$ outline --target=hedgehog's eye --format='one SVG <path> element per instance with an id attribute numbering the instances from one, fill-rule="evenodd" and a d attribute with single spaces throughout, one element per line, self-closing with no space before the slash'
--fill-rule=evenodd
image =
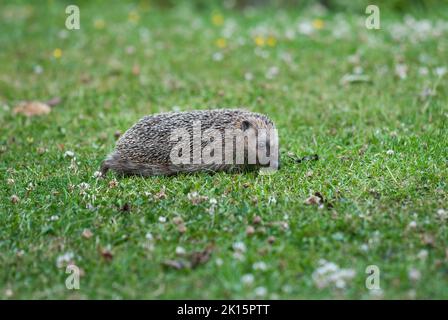
<path id="1" fill-rule="evenodd" d="M 243 121 L 242 122 L 241 127 L 242 131 L 245 131 L 252 127 L 252 125 L 249 121 L 245 120 Z"/>

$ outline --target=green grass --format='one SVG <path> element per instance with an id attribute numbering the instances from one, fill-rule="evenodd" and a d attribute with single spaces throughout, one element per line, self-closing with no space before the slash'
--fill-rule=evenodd
<path id="1" fill-rule="evenodd" d="M 81 2 L 81 31 L 65 30 L 65 2 L 46 3 L 2 1 L 0 13 L 0 298 L 121 298 L 326 298 L 363 299 L 378 298 L 365 288 L 366 266 L 377 265 L 381 271 L 382 298 L 448 298 L 447 221 L 440 209 L 447 210 L 447 156 L 448 76 L 435 74 L 436 67 L 448 67 L 448 30 L 412 41 L 421 34 L 406 27 L 402 16 L 383 10 L 380 30 L 364 29 L 364 13 L 317 13 L 312 10 L 272 10 L 262 7 L 246 12 L 216 8 L 194 9 L 184 4 L 170 9 L 122 3 Z M 269 115 L 279 128 L 283 169 L 271 176 L 260 176 L 255 173 L 121 178 L 109 174 L 105 180 L 92 177 L 106 155 L 114 148 L 116 130 L 123 132 L 144 115 L 165 111 L 241 106 Z M 357 272 L 344 289 L 317 287 L 312 277 L 320 258 Z M 46 101 L 55 97 L 63 99 L 49 115 L 27 118 L 11 111 L 22 100 Z M 56 265 L 57 258 L 72 251 L 74 263 L 83 270 L 79 290 L 67 290 L 65 267 Z M 163 265 L 167 260 L 188 261 L 190 253 L 203 250 L 212 245 L 211 259 L 195 267 L 178 270 Z M 309 36 L 296 32 L 298 23 L 320 17 L 325 27 Z M 339 80 L 359 65 L 372 81 L 342 85 Z M 448 7 L 441 7 L 415 16 L 432 22 L 448 20 Z M 213 215 L 209 199 L 195 206 L 187 195 L 194 192 L 217 200 Z M 320 192 L 327 201 L 323 208 L 303 203 L 313 192 Z M 319 154 L 319 161 L 296 163 L 287 156 L 288 151 L 300 156 Z M 253 40 L 257 33 L 277 39 L 259 48 Z M 395 24 L 405 26 L 406 36 L 394 41 L 391 30 Z M 407 79 L 399 79 L 394 71 L 398 63 L 408 66 Z M 215 9 L 224 17 L 224 26 L 211 23 Z M 187 230 L 179 233 L 174 217 L 182 217 Z M 244 242 L 247 251 L 238 255 L 233 247 L 235 243 Z M 418 95 L 426 88 L 433 88 L 434 96 L 422 98 Z M 216 40 L 226 36 L 226 48 L 217 48 Z M 279 73 L 270 80 L 265 75 L 274 66 Z M 267 270 L 254 270 L 253 264 L 264 261 Z M 242 276 L 252 274 L 254 283 L 243 283 Z M 176 246 L 185 248 L 186 257 L 176 255 Z M 136 10 L 140 18 L 129 21 L 129 12 Z M 248 225 L 256 227 L 254 235 L 246 235 Z M 88 228 L 94 235 L 87 240 L 82 234 Z M 52 55 L 56 48 L 63 50 L 60 59 Z M 347 30 L 339 40 L 333 30 Z M 254 226 L 253 217 L 260 216 L 263 222 Z M 409 277 L 411 271 L 420 271 L 420 277 Z M 76 160 L 63 155 L 73 150 Z M 100 253 L 109 248 L 112 259 Z M 115 188 L 109 187 L 113 178 L 119 182 Z M 16 204 L 10 200 L 14 194 L 20 199 Z M 429 75 L 420 74 L 421 68 L 427 68 Z M 247 72 L 253 75 L 251 82 L 245 79 Z M 164 189 L 167 197 L 156 197 Z M 91 187 L 83 192 L 83 182 Z M 130 211 L 121 210 L 127 203 Z"/>

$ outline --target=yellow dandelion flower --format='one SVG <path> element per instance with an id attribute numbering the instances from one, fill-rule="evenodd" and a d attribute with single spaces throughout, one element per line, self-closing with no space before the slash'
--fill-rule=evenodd
<path id="1" fill-rule="evenodd" d="M 132 12 L 129 12 L 128 16 L 128 20 L 133 23 L 135 23 L 135 24 L 139 22 L 140 18 L 139 14 L 135 11 L 130 11 Z"/>
<path id="2" fill-rule="evenodd" d="M 212 15 L 212 23 L 216 26 L 222 26 L 224 22 L 224 18 L 221 14 L 217 13 L 216 13 Z"/>
<path id="3" fill-rule="evenodd" d="M 262 36 L 256 36 L 254 39 L 255 44 L 258 46 L 264 46 L 265 44 L 265 38 Z"/>
<path id="4" fill-rule="evenodd" d="M 314 28 L 318 30 L 323 29 L 325 24 L 323 20 L 321 19 L 316 19 L 314 20 L 313 20 L 312 24 Z"/>
<path id="5" fill-rule="evenodd" d="M 272 47 L 276 46 L 277 42 L 277 39 L 273 36 L 269 36 L 266 41 L 267 45 L 271 47 Z"/>
<path id="6" fill-rule="evenodd" d="M 104 29 L 105 25 L 106 25 L 104 20 L 102 19 L 95 19 L 94 22 L 94 28 L 97 29 Z"/>
<path id="7" fill-rule="evenodd" d="M 222 38 L 218 38 L 220 39 L 217 39 L 215 43 L 217 47 L 218 47 L 222 49 L 226 47 L 227 45 L 227 43 L 226 39 Z"/>
<path id="8" fill-rule="evenodd" d="M 62 57 L 62 50 L 60 48 L 56 48 L 55 50 L 54 48 L 53 54 L 54 58 L 58 59 Z"/>

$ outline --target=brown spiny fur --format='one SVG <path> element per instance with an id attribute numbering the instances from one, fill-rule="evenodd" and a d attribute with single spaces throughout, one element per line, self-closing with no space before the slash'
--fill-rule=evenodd
<path id="1" fill-rule="evenodd" d="M 171 175 L 184 172 L 206 171 L 210 172 L 223 171 L 237 171 L 249 167 L 249 165 L 221 164 L 173 164 L 170 159 L 170 151 L 177 142 L 170 140 L 170 135 L 175 128 L 185 128 L 191 136 L 193 132 L 192 127 L 193 121 L 201 121 L 201 131 L 208 129 L 216 129 L 223 133 L 225 129 L 239 129 L 248 124 L 254 128 L 274 128 L 273 122 L 264 115 L 237 109 L 218 109 L 216 110 L 203 110 L 184 112 L 173 112 L 157 114 L 144 117 L 128 130 L 124 134 L 117 142 L 115 151 L 108 156 L 101 165 L 101 172 L 103 176 L 110 169 L 122 175 L 140 175 L 144 176 L 159 175 Z M 202 147 L 207 143 L 202 142 Z"/>

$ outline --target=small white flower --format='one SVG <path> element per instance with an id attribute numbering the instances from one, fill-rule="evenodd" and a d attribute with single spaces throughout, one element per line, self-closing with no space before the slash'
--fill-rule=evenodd
<path id="1" fill-rule="evenodd" d="M 82 190 L 87 190 L 91 187 L 90 186 L 88 183 L 84 182 L 81 183 L 77 186 Z"/>
<path id="2" fill-rule="evenodd" d="M 272 66 L 274 67 L 270 67 L 267 71 L 265 75 L 267 79 L 272 79 L 276 77 L 279 73 L 279 71 L 278 67 Z"/>
<path id="3" fill-rule="evenodd" d="M 240 252 L 244 252 L 246 251 L 246 247 L 244 243 L 242 242 L 235 242 L 233 245 L 234 252 L 235 251 Z"/>
<path id="4" fill-rule="evenodd" d="M 180 256 L 183 255 L 187 254 L 186 253 L 186 250 L 182 247 L 178 246 L 177 248 L 176 246 L 176 254 Z"/>
<path id="5" fill-rule="evenodd" d="M 422 260 L 426 260 L 426 259 L 428 256 L 428 251 L 424 249 L 420 251 L 417 255 L 418 259 Z"/>
<path id="6" fill-rule="evenodd" d="M 253 79 L 254 78 L 252 73 L 248 72 L 246 72 L 244 76 L 245 80 L 248 81 L 252 81 Z"/>
<path id="7" fill-rule="evenodd" d="M 447 218 L 448 213 L 447 212 L 446 210 L 442 209 L 438 209 L 437 212 L 437 216 L 438 214 L 439 218 L 443 219 Z"/>
<path id="8" fill-rule="evenodd" d="M 366 252 L 370 249 L 369 248 L 368 244 L 362 244 L 360 247 L 360 248 L 362 251 Z"/>
<path id="9" fill-rule="evenodd" d="M 408 275 L 409 279 L 413 281 L 417 281 L 420 280 L 421 276 L 421 272 L 418 270 L 414 268 L 411 268 L 409 271 Z"/>
<path id="10" fill-rule="evenodd" d="M 264 287 L 257 287 L 254 292 L 255 292 L 255 295 L 261 297 L 265 296 L 267 293 L 267 289 Z"/>
<path id="11" fill-rule="evenodd" d="M 303 21 L 305 22 L 301 22 L 298 26 L 298 29 L 299 33 L 306 35 L 308 35 L 312 34 L 313 30 L 313 27 L 311 23 L 307 21 Z"/>
<path id="12" fill-rule="evenodd" d="M 60 217 L 56 215 L 52 215 L 50 218 L 50 221 L 57 221 L 59 218 Z"/>
<path id="13" fill-rule="evenodd" d="M 158 219 L 160 223 L 165 223 L 167 219 L 165 218 L 167 217 L 162 216 L 161 215 Z"/>
<path id="14" fill-rule="evenodd" d="M 397 64 L 395 67 L 395 74 L 402 80 L 407 78 L 408 67 L 404 64 Z"/>
<path id="15" fill-rule="evenodd" d="M 216 265 L 218 266 L 222 266 L 223 264 L 223 260 L 221 258 L 217 258 L 215 261 Z"/>
<path id="16" fill-rule="evenodd" d="M 393 155 L 395 153 L 394 150 L 390 150 L 392 149 L 386 151 L 387 156 L 388 155 Z"/>
<path id="17" fill-rule="evenodd" d="M 147 232 L 145 236 L 146 239 L 151 241 L 152 239 L 153 241 L 153 235 L 149 232 Z"/>
<path id="18" fill-rule="evenodd" d="M 313 272 L 312 277 L 317 287 L 321 289 L 332 285 L 339 289 L 342 289 L 346 287 L 347 282 L 355 277 L 356 273 L 353 269 L 343 269 L 339 268 L 339 266 L 332 262 L 328 262 L 323 259 L 319 261 L 319 267 Z"/>
<path id="19" fill-rule="evenodd" d="M 428 75 L 429 73 L 429 71 L 427 67 L 420 67 L 418 70 L 419 75 L 424 76 Z"/>
<path id="20" fill-rule="evenodd" d="M 65 266 L 70 262 L 72 261 L 74 257 L 74 253 L 72 252 L 67 252 L 57 257 L 56 264 L 57 267 L 60 268 L 64 267 Z"/>
<path id="21" fill-rule="evenodd" d="M 447 73 L 447 68 L 445 67 L 437 67 L 434 71 L 434 72 L 437 76 L 441 77 Z"/>
<path id="22" fill-rule="evenodd" d="M 408 226 L 410 228 L 416 228 L 417 226 L 417 222 L 415 221 L 411 221 Z"/>
<path id="23" fill-rule="evenodd" d="M 255 270 L 259 270 L 263 271 L 267 270 L 267 265 L 263 262 L 257 262 L 253 264 L 253 269 Z"/>
<path id="24" fill-rule="evenodd" d="M 95 171 L 93 175 L 93 178 L 97 178 L 102 177 L 102 173 L 99 171 Z"/>
<path id="25" fill-rule="evenodd" d="M 220 52 L 216 52 L 212 55 L 212 59 L 215 61 L 222 61 L 223 59 L 223 54 Z"/>
<path id="26" fill-rule="evenodd" d="M 73 158 L 75 154 L 73 151 L 69 151 L 69 150 L 65 152 L 64 155 L 66 157 L 68 157 Z"/>
<path id="27" fill-rule="evenodd" d="M 254 276 L 251 274 L 246 274 L 242 276 L 241 281 L 243 284 L 247 285 L 251 285 L 254 281 Z"/>
<path id="28" fill-rule="evenodd" d="M 277 202 L 276 198 L 274 196 L 270 196 L 268 200 L 268 204 L 276 204 Z"/>
<path id="29" fill-rule="evenodd" d="M 218 203 L 216 199 L 215 198 L 211 198 L 209 201 L 210 204 L 212 205 L 216 205 Z"/>
<path id="30" fill-rule="evenodd" d="M 42 66 L 38 65 L 35 65 L 33 68 L 33 70 L 35 74 L 39 74 L 43 73 L 44 70 Z"/>

